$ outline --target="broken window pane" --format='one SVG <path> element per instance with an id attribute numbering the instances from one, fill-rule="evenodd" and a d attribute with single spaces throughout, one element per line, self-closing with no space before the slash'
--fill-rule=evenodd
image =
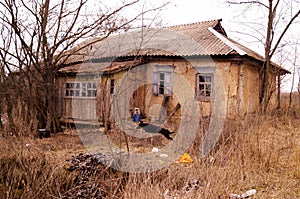
<path id="1" fill-rule="evenodd" d="M 210 96 L 211 98 L 212 90 L 212 81 L 213 75 L 211 74 L 196 74 L 196 81 L 197 88 L 196 86 L 196 91 L 195 96 L 196 94 L 196 99 L 201 100 L 209 100 Z"/>

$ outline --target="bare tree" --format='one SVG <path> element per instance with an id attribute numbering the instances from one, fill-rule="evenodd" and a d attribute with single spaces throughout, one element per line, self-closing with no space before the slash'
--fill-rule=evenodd
<path id="1" fill-rule="evenodd" d="M 4 68 L 3 64 L 0 63 L 0 100 L 1 98 L 0 103 L 0 132 L 3 128 L 2 114 L 3 112 L 3 100 L 1 99 L 5 99 L 4 98 L 3 94 L 4 92 L 2 88 L 4 87 L 3 84 L 5 75 Z"/>
<path id="2" fill-rule="evenodd" d="M 0 51 L 1 65 L 1 72 L 0 76 L 1 78 L 0 83 L 1 101 L 0 105 L 1 109 L 1 119 L 2 119 L 4 107 L 4 102 L 10 102 L 5 107 L 5 112 L 6 112 L 5 116 L 5 120 L 9 121 L 8 122 L 8 125 L 11 131 L 15 131 L 15 126 L 13 118 L 13 114 L 12 112 L 14 101 L 13 93 L 9 92 L 10 88 L 13 88 L 8 84 L 7 83 L 8 78 L 6 75 L 5 70 L 6 68 L 9 72 L 10 70 L 10 63 L 3 60 L 9 60 L 9 52 L 7 51 Z M 4 23 L 1 29 L 2 47 L 5 48 L 10 48 L 12 41 L 11 29 L 7 28 Z M 1 126 L 3 129 L 3 124 L 1 120 Z M 16 89 L 12 89 L 10 90 L 14 90 Z M 13 84 L 16 85 L 18 84 Z"/>
<path id="3" fill-rule="evenodd" d="M 292 76 L 291 85 L 290 94 L 289 92 L 289 97 L 288 112 L 290 111 L 292 104 L 293 92 L 294 88 L 295 78 L 297 67 L 297 59 L 298 51 L 297 44 L 295 48 L 294 51 L 294 55 L 295 55 L 291 61 L 293 63 L 291 63 L 293 67 Z M 298 45 L 298 42 L 296 42 L 297 43 Z"/>
<path id="4" fill-rule="evenodd" d="M 283 43 L 284 39 L 292 25 L 296 22 L 296 20 L 299 16 L 300 12 L 300 8 L 295 6 L 300 6 L 300 2 L 296 1 L 292 1 L 295 5 L 291 6 L 291 1 L 283 0 L 247 0 L 243 1 L 237 0 L 232 0 L 230 1 L 226 1 L 230 4 L 233 4 L 242 6 L 246 6 L 244 10 L 245 12 L 251 9 L 251 7 L 255 6 L 259 7 L 260 11 L 256 14 L 262 13 L 261 19 L 263 24 L 267 24 L 264 26 L 264 30 L 257 28 L 262 25 L 257 21 L 251 24 L 252 30 L 256 30 L 256 38 L 263 43 L 264 47 L 264 53 L 265 59 L 262 68 L 263 73 L 262 80 L 260 100 L 261 104 L 261 108 L 264 113 L 266 111 L 272 94 L 272 89 L 270 86 L 270 81 L 269 76 L 271 72 L 271 60 L 277 51 L 280 47 L 284 47 Z M 267 13 L 266 17 L 263 13 Z"/>
<path id="5" fill-rule="evenodd" d="M 11 98 L 20 99 L 17 103 L 20 105 L 22 117 L 25 123 L 29 125 L 32 130 L 39 128 L 48 128 L 57 131 L 58 123 L 56 111 L 57 91 L 55 81 L 58 72 L 61 67 L 70 57 L 75 55 L 82 56 L 83 50 L 89 45 L 100 41 L 106 38 L 111 34 L 118 31 L 125 31 L 129 29 L 133 23 L 145 14 L 159 9 L 164 6 L 143 10 L 130 18 L 126 18 L 121 15 L 123 11 L 137 4 L 140 0 L 132 0 L 128 2 L 124 2 L 114 8 L 108 8 L 99 1 L 79 0 L 71 0 L 58 2 L 47 0 L 40 1 L 18 0 L 5 0 L 0 2 L 0 21 L 4 33 L 8 36 L 0 42 L 8 44 L 0 47 L 1 62 L 10 75 L 7 79 L 12 86 L 11 91 L 7 96 L 7 107 L 14 105 Z M 80 41 L 92 37 L 97 38 L 76 47 Z M 12 91 L 16 94 L 12 97 Z"/>

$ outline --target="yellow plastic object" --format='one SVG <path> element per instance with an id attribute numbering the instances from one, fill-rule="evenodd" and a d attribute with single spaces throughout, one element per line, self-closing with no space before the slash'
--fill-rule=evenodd
<path id="1" fill-rule="evenodd" d="M 179 162 L 184 163 L 192 163 L 193 161 L 191 157 L 190 158 L 189 154 L 185 153 L 185 154 L 179 157 Z"/>

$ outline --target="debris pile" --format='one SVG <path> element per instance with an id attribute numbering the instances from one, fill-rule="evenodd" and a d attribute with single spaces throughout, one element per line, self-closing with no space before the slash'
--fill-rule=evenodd
<path id="1" fill-rule="evenodd" d="M 71 171 L 75 170 L 79 172 L 75 178 L 74 183 L 75 188 L 69 191 L 67 196 L 65 197 L 68 198 L 105 198 L 105 193 L 101 193 L 101 188 L 99 182 L 96 181 L 92 182 L 91 178 L 101 171 L 103 168 L 99 167 L 100 163 L 98 159 L 89 154 L 84 154 L 80 153 L 79 155 L 73 157 L 72 159 L 68 160 L 67 170 Z"/>
<path id="2" fill-rule="evenodd" d="M 80 153 L 79 155 L 75 156 L 67 161 L 66 169 L 71 172 L 76 172 L 76 176 L 74 180 L 74 188 L 70 190 L 64 198 L 110 198 L 110 190 L 116 194 L 115 190 L 121 190 L 120 186 L 123 186 L 124 182 L 126 185 L 126 180 L 123 173 L 119 172 L 108 167 L 102 166 L 103 159 L 107 159 L 104 153 L 102 159 L 98 153 L 97 156 L 89 154 L 84 154 Z M 114 184 L 110 184 L 110 182 L 114 182 L 110 178 L 115 178 Z"/>

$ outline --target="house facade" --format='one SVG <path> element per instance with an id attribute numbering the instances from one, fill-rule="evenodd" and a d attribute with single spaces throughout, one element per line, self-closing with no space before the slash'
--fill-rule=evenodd
<path id="1" fill-rule="evenodd" d="M 58 78 L 58 97 L 57 110 L 62 121 L 67 122 L 87 123 L 91 122 L 103 124 L 115 120 L 129 120 L 135 108 L 139 109 L 141 115 L 145 120 L 165 123 L 170 121 L 175 122 L 182 114 L 182 106 L 186 106 L 190 99 L 200 108 L 194 112 L 202 117 L 210 116 L 214 106 L 222 106 L 225 110 L 228 117 L 236 117 L 257 111 L 260 103 L 260 94 L 262 82 L 262 70 L 264 58 L 255 52 L 229 38 L 221 25 L 221 19 L 169 27 L 158 29 L 146 29 L 114 35 L 106 39 L 87 46 L 72 56 L 60 70 Z M 276 104 L 276 98 L 277 78 L 290 72 L 273 63 L 270 77 L 271 87 L 273 94 L 270 101 L 271 107 Z"/>

